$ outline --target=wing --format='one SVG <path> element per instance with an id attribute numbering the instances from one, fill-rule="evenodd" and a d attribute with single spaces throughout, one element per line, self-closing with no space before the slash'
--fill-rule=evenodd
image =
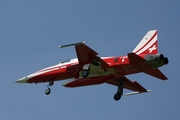
<path id="1" fill-rule="evenodd" d="M 71 44 L 60 46 L 58 47 L 61 48 L 72 46 L 75 46 L 76 52 L 78 58 L 79 64 L 83 65 L 93 63 L 99 65 L 100 63 L 101 67 L 108 68 L 110 67 L 106 62 L 96 55 L 98 55 L 98 53 L 86 45 L 85 46 L 86 41 L 85 41 L 83 42 L 82 42 Z"/>
<path id="2" fill-rule="evenodd" d="M 80 64 L 85 64 L 90 62 L 95 58 L 97 58 L 95 57 L 99 54 L 98 53 L 90 48 L 84 44 L 80 44 L 82 45 L 76 45 L 75 47 L 77 56 Z"/>
<path id="3" fill-rule="evenodd" d="M 82 65 L 92 63 L 97 64 L 101 64 L 101 68 L 102 67 L 106 68 L 109 67 L 109 65 L 99 57 L 97 56 L 98 54 L 97 52 L 93 50 L 89 47 L 84 44 L 79 44 L 81 45 L 75 45 L 76 53 L 78 58 L 79 64 L 84 64 Z"/>
<path id="4" fill-rule="evenodd" d="M 147 90 L 137 82 L 136 81 L 132 81 L 125 77 L 123 78 L 124 82 L 124 88 L 134 91 L 139 92 L 148 92 L 148 90 Z M 107 82 L 107 83 L 117 86 L 118 86 L 117 82 L 116 81 L 118 80 L 115 79 L 113 79 Z"/>

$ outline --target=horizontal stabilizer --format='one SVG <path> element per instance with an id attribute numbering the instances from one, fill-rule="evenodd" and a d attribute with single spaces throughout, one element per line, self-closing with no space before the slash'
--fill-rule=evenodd
<path id="1" fill-rule="evenodd" d="M 154 69 L 149 71 L 144 71 L 144 73 L 148 74 L 155 77 L 160 79 L 163 80 L 167 80 L 168 78 L 158 69 Z"/>
<path id="2" fill-rule="evenodd" d="M 149 92 L 152 92 L 152 90 L 148 90 L 144 92 L 137 92 L 139 91 L 135 92 L 132 92 L 123 94 L 123 96 L 126 96 L 138 94 Z"/>
<path id="3" fill-rule="evenodd" d="M 160 79 L 163 80 L 167 80 L 168 78 L 158 69 L 151 69 L 153 68 L 149 65 L 145 63 L 142 65 L 150 68 L 150 70 L 146 71 L 142 71 L 145 73 Z M 128 53 L 129 62 L 132 63 L 140 62 L 147 61 L 134 53 Z"/>
<path id="4" fill-rule="evenodd" d="M 129 62 L 132 63 L 138 62 L 147 61 L 134 53 L 128 53 Z"/>

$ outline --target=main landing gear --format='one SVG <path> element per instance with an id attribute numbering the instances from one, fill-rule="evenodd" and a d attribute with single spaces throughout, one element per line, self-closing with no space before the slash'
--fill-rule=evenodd
<path id="1" fill-rule="evenodd" d="M 121 81 L 117 81 L 118 85 L 117 93 L 114 95 L 114 100 L 118 101 L 119 100 L 120 100 L 123 93 L 123 89 L 124 81 L 122 79 Z"/>
<path id="2" fill-rule="evenodd" d="M 83 67 L 83 69 L 81 73 L 81 76 L 84 78 L 88 77 L 89 73 L 90 64 L 85 64 Z"/>
<path id="3" fill-rule="evenodd" d="M 81 74 L 82 77 L 86 78 L 89 74 L 89 70 L 83 69 L 82 73 Z"/>
<path id="4" fill-rule="evenodd" d="M 49 85 L 48 83 L 47 88 L 45 91 L 45 94 L 48 95 L 51 93 L 50 85 L 51 86 L 54 84 L 53 81 L 49 81 Z"/>

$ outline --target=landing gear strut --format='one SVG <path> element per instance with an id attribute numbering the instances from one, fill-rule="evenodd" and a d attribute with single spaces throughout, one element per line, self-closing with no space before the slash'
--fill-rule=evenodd
<path id="1" fill-rule="evenodd" d="M 114 96 L 114 100 L 116 100 L 116 101 L 120 100 L 123 93 L 123 89 L 124 81 L 122 79 L 121 81 L 117 81 L 118 83 L 118 88 L 117 92 Z"/>
<path id="2" fill-rule="evenodd" d="M 54 84 L 53 81 L 49 81 L 49 85 L 48 83 L 47 88 L 45 91 L 45 94 L 48 95 L 51 93 L 50 85 L 51 86 Z"/>

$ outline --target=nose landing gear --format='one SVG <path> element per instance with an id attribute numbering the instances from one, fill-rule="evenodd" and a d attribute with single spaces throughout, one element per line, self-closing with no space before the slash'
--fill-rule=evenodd
<path id="1" fill-rule="evenodd" d="M 45 94 L 48 95 L 51 93 L 51 89 L 49 88 L 48 87 L 45 91 Z"/>
<path id="2" fill-rule="evenodd" d="M 49 85 L 48 83 L 47 88 L 45 91 L 45 94 L 48 95 L 51 93 L 50 85 L 51 86 L 54 84 L 53 81 L 49 81 Z"/>

